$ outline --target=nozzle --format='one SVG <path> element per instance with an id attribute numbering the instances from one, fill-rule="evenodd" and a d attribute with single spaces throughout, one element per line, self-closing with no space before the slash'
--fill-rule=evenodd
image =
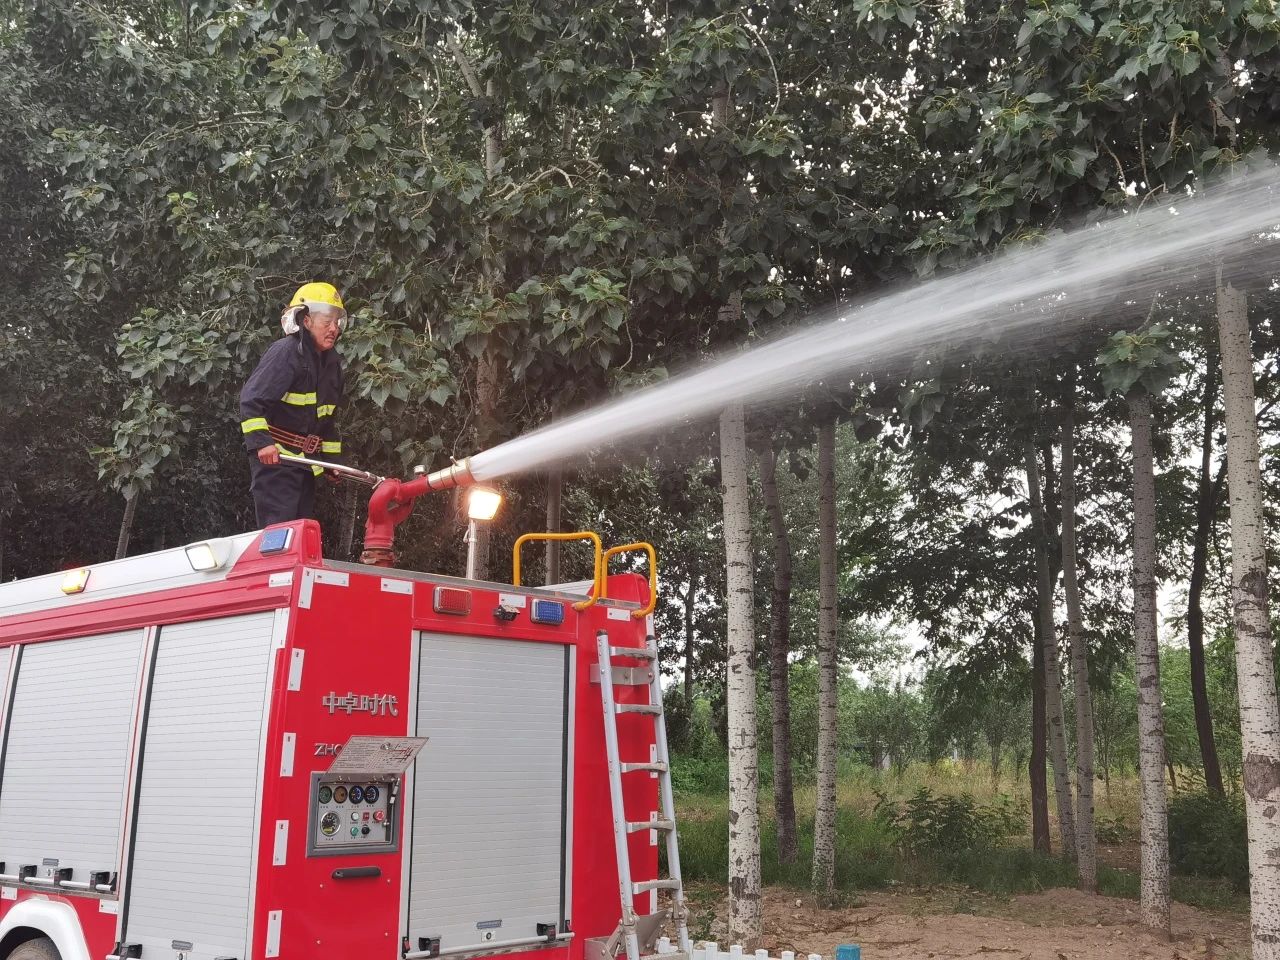
<path id="1" fill-rule="evenodd" d="M 428 490 L 433 491 L 440 491 L 474 484 L 476 481 L 470 470 L 470 458 L 465 458 L 448 467 L 425 475 L 424 481 Z"/>

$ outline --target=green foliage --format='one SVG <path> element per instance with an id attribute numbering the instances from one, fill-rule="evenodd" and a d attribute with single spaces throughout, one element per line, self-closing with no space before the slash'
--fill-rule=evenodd
<path id="1" fill-rule="evenodd" d="M 1207 792 L 1181 792 L 1169 798 L 1169 832 L 1170 860 L 1174 869 L 1184 874 L 1228 880 L 1239 890 L 1247 890 L 1249 875 L 1246 824 L 1243 798 L 1234 794 L 1224 798 Z"/>
<path id="2" fill-rule="evenodd" d="M 1110 336 L 1105 347 L 1098 356 L 1097 362 L 1101 369 L 1103 385 L 1107 392 L 1126 396 L 1132 393 L 1159 395 L 1182 368 L 1181 358 L 1171 349 L 1171 332 L 1158 325 L 1153 325 L 1135 333 L 1117 331 Z"/>
<path id="3" fill-rule="evenodd" d="M 1131 842 L 1138 839 L 1137 832 L 1120 818 L 1115 816 L 1100 815 L 1095 818 L 1095 836 L 1099 844 L 1106 845 L 1117 845 Z"/>
<path id="4" fill-rule="evenodd" d="M 925 857 L 945 863 L 967 859 L 995 848 L 1021 828 L 1022 817 L 1010 798 L 1001 796 L 995 804 L 979 804 L 969 793 L 956 796 L 936 795 L 923 786 L 901 806 L 884 795 L 879 795 L 875 815 L 885 822 L 899 847 L 913 857 Z"/>

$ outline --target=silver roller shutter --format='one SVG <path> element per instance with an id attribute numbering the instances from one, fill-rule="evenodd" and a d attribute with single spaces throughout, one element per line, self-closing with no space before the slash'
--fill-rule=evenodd
<path id="1" fill-rule="evenodd" d="M 23 650 L 16 682 L 0 784 L 0 859 L 11 874 L 27 863 L 38 865 L 43 876 L 55 868 L 72 868 L 75 881 L 88 881 L 91 871 L 116 871 L 119 862 L 124 801 L 144 634 L 140 631 L 30 644 Z"/>
<path id="2" fill-rule="evenodd" d="M 417 733 L 429 738 L 415 765 L 409 903 L 409 941 L 416 945 L 418 937 L 439 937 L 444 953 L 537 937 L 538 923 L 564 923 L 567 801 L 566 741 L 571 705 L 567 700 L 569 648 L 558 644 L 423 634 L 418 683 Z"/>
<path id="3" fill-rule="evenodd" d="M 247 957 L 260 755 L 275 614 L 265 613 L 164 627 L 159 635 L 146 724 L 132 863 L 124 909 L 126 940 L 142 944 L 144 956 L 169 955 L 172 941 L 193 944 L 185 953 L 188 960 L 211 960 L 216 957 Z"/>

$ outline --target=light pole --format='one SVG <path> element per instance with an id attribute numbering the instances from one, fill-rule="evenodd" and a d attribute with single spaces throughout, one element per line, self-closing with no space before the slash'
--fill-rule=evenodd
<path id="1" fill-rule="evenodd" d="M 479 524 L 491 522 L 502 503 L 502 495 L 494 489 L 480 486 L 472 486 L 467 493 L 467 505 L 469 522 L 465 540 L 467 547 L 466 579 L 477 579 Z"/>

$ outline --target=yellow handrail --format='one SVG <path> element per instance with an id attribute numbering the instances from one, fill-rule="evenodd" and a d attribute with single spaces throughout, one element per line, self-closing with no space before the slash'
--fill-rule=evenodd
<path id="1" fill-rule="evenodd" d="M 645 618 L 655 609 L 657 600 L 657 562 L 655 549 L 649 542 L 635 542 L 609 548 L 603 555 L 603 583 L 602 592 L 607 592 L 608 574 L 608 563 L 611 558 L 622 553 L 642 550 L 647 553 L 649 560 L 649 577 L 650 595 L 647 605 L 642 609 L 633 611 L 632 616 L 636 618 Z"/>
<path id="2" fill-rule="evenodd" d="M 595 604 L 602 596 L 604 587 L 602 553 L 602 543 L 598 534 L 588 531 L 581 532 L 559 533 L 544 532 L 524 534 L 517 538 L 513 547 L 513 585 L 521 586 L 521 549 L 524 544 L 531 541 L 556 541 L 589 540 L 594 544 L 593 593 L 587 600 L 573 603 L 574 609 L 581 611 Z"/>

